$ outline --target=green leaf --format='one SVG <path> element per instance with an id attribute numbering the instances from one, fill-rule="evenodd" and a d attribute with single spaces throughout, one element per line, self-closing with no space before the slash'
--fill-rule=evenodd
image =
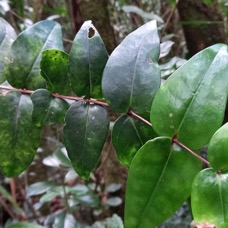
<path id="1" fill-rule="evenodd" d="M 50 92 L 44 89 L 38 89 L 31 95 L 32 103 L 33 101 L 33 106 L 32 119 L 36 126 L 41 127 L 45 125 L 50 125 L 56 123 L 63 123 L 66 112 L 69 106 L 67 102 L 65 100 L 58 98 L 54 98 Z"/>
<path id="2" fill-rule="evenodd" d="M 118 191 L 122 188 L 122 184 L 112 183 L 113 184 L 109 184 L 106 188 L 106 192 L 110 193 L 114 193 Z"/>
<path id="3" fill-rule="evenodd" d="M 68 214 L 67 212 L 63 212 L 61 213 L 60 213 L 56 216 L 53 224 L 53 228 L 81 228 L 85 227 L 83 225 L 78 223 L 75 218 L 72 214 Z"/>
<path id="4" fill-rule="evenodd" d="M 42 182 L 38 182 L 33 184 L 29 186 L 28 187 L 26 190 L 26 197 L 36 196 L 42 194 L 46 192 L 52 188 L 56 187 L 57 186 L 55 182 L 48 181 L 44 181 Z"/>
<path id="5" fill-rule="evenodd" d="M 122 164 L 129 167 L 133 158 L 137 152 L 140 148 L 142 146 L 149 140 L 155 137 L 156 137 L 156 135 L 153 130 L 153 128 L 145 124 L 141 121 L 126 115 L 122 115 L 122 116 L 118 118 L 114 125 L 112 133 L 112 142 L 115 148 L 117 155 L 118 159 L 121 163 Z"/>
<path id="6" fill-rule="evenodd" d="M 23 222 L 18 222 L 11 224 L 7 227 L 10 228 L 32 228 L 30 227 L 35 228 L 44 228 L 44 226 L 39 225 L 35 223 Z"/>
<path id="7" fill-rule="evenodd" d="M 204 223 L 206 222 L 210 224 L 214 224 L 218 228 L 224 228 L 228 227 L 228 181 L 227 183 L 228 175 L 227 173 L 221 174 L 223 173 L 216 173 L 216 171 L 210 168 L 202 170 L 196 177 L 193 183 L 192 189 L 191 202 L 192 210 L 195 222 L 200 223 Z"/>
<path id="8" fill-rule="evenodd" d="M 6 66 L 5 71 L 7 80 L 13 87 L 30 89 L 34 90 L 46 86 L 45 80 L 41 77 L 40 72 L 40 62 L 43 50 L 51 48 L 63 49 L 62 38 L 62 34 L 60 25 L 53 21 L 45 20 L 46 21 L 41 21 L 35 24 L 24 31 L 18 36 L 12 45 L 6 59 Z"/>
<path id="9" fill-rule="evenodd" d="M 141 114 L 149 113 L 150 111 L 152 101 L 160 85 L 160 69 L 158 63 L 160 44 L 155 21 L 151 21 L 141 27 L 126 37 L 123 41 L 113 52 L 109 58 L 103 74 L 102 84 L 103 94 L 106 100 L 114 111 L 121 112 L 127 112 L 129 108 L 133 109 L 136 113 Z"/>
<path id="10" fill-rule="evenodd" d="M 159 137 L 146 143 L 138 152 L 132 161 L 129 171 L 126 192 L 125 217 L 125 227 L 127 228 L 138 227 L 136 228 L 155 227 L 158 225 L 174 213 L 190 195 L 192 182 L 195 176 L 201 168 L 201 162 L 190 154 L 179 147 L 175 144 L 172 145 L 171 139 L 164 137 Z"/>
<path id="11" fill-rule="evenodd" d="M 121 205 L 122 203 L 122 199 L 120 197 L 116 196 L 117 197 L 111 197 L 106 200 L 105 204 L 108 206 L 113 207 L 117 207 Z"/>
<path id="12" fill-rule="evenodd" d="M 228 139 L 228 123 L 227 123 L 224 125 L 218 130 L 216 132 L 212 137 L 209 143 L 208 148 L 208 159 L 211 165 L 215 170 L 219 170 L 223 171 L 228 170 L 228 142 L 227 137 Z"/>
<path id="13" fill-rule="evenodd" d="M 41 74 L 46 81 L 47 83 L 48 90 L 52 92 L 66 95 L 70 94 L 72 90 L 71 89 L 70 84 L 68 78 L 68 54 L 60 50 L 52 49 L 47 49 L 49 50 L 45 50 L 42 54 L 42 59 L 40 65 L 41 70 Z"/>
<path id="14" fill-rule="evenodd" d="M 69 55 L 69 78 L 71 83 L 72 91 L 79 96 L 91 97 L 96 98 L 102 98 L 101 81 L 103 71 L 108 58 L 108 54 L 101 38 L 95 27 L 93 25 L 91 21 L 85 21 L 75 38 Z"/>
<path id="15" fill-rule="evenodd" d="M 5 189 L 6 188 L 1 185 L 0 186 L 0 192 L 2 196 L 3 197 L 9 201 L 13 206 L 15 208 L 16 208 L 18 211 L 20 207 L 19 206 L 12 195 Z"/>
<path id="16" fill-rule="evenodd" d="M 103 107 L 99 105 L 91 104 L 87 104 L 83 102 L 79 101 L 74 103 L 69 109 L 66 115 L 65 121 L 64 132 L 64 140 L 68 155 L 76 172 L 83 178 L 87 179 L 95 166 L 98 160 L 105 142 L 109 128 L 109 120 L 107 111 Z"/>
<path id="17" fill-rule="evenodd" d="M 193 149 L 197 149 L 207 144 L 214 133 L 222 124 L 227 99 L 228 75 L 228 59 L 227 46 L 223 44 L 216 44 L 200 52 L 194 56 L 185 64 L 175 71 L 161 87 L 155 97 L 151 111 L 151 122 L 152 120 L 154 130 L 160 135 L 172 137 L 176 135 L 179 140 L 187 146 Z"/>
<path id="18" fill-rule="evenodd" d="M 56 167 L 60 168 L 62 166 L 69 168 L 72 168 L 72 164 L 67 155 L 67 152 L 65 148 L 63 147 L 58 147 L 54 152 L 54 153 L 48 156 L 43 159 L 43 164 L 47 166 Z"/>
<path id="19" fill-rule="evenodd" d="M 3 70 L 5 58 L 10 47 L 15 39 L 16 39 L 17 35 L 15 31 L 11 25 L 6 21 L 2 18 L 0 18 L 0 84 L 6 80 L 5 76 L 3 72 Z"/>
<path id="20" fill-rule="evenodd" d="M 42 205 L 47 202 L 49 202 L 58 196 L 62 195 L 58 192 L 50 191 L 52 192 L 47 192 L 41 197 L 39 201 Z"/>
<path id="21" fill-rule="evenodd" d="M 22 94 L 18 92 L 10 92 L 5 96 L 0 96 L 0 141 L 2 142 L 0 145 L 0 152 L 1 156 L 0 163 L 0 168 L 4 175 L 11 177 L 19 175 L 23 171 L 28 167 L 33 160 L 40 141 L 40 136 L 41 130 L 33 125 L 32 118 L 32 110 L 33 106 L 30 97 Z"/>

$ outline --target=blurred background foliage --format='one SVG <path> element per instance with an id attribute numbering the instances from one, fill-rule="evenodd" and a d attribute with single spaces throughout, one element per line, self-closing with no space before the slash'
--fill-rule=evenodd
<path id="1" fill-rule="evenodd" d="M 153 20 L 157 21 L 161 42 L 160 64 L 163 82 L 190 57 L 201 50 L 215 43 L 227 42 L 228 24 L 228 1 L 222 0 L 88 0 L 0 0 L 0 15 L 8 21 L 15 29 L 18 34 L 22 31 L 40 20 L 48 19 L 58 21 L 62 26 L 65 50 L 69 50 L 75 35 L 85 20 L 92 20 L 103 39 L 109 53 L 132 31 L 148 21 Z M 5 227 L 68 227 L 123 228 L 124 202 L 125 186 L 128 170 L 120 165 L 116 158 L 115 151 L 110 142 L 110 135 L 103 151 L 100 162 L 88 181 L 83 181 L 73 170 L 64 148 L 62 136 L 62 126 L 54 125 L 44 129 L 41 143 L 35 159 L 30 168 L 16 178 L 9 179 L 2 176 L 0 184 L 0 226 Z M 195 227 L 187 202 L 176 214 L 159 227 Z M 112 122 L 117 118 L 116 114 L 110 112 Z"/>

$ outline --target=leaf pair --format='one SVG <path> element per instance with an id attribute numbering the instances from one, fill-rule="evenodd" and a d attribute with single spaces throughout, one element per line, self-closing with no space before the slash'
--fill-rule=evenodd
<path id="1" fill-rule="evenodd" d="M 192 190 L 192 207 L 194 218 L 197 223 L 203 223 L 207 222 L 215 225 L 219 228 L 228 227 L 228 216 L 227 212 L 228 208 L 228 182 L 227 184 L 228 176 L 228 158 L 227 154 L 228 146 L 228 124 L 226 123 L 214 134 L 209 143 L 208 148 L 208 159 L 212 167 L 204 170 L 199 173 L 196 177 L 193 183 Z"/>
<path id="2" fill-rule="evenodd" d="M 69 95 L 72 91 L 79 96 L 82 96 L 86 98 L 102 98 L 101 83 L 102 74 L 106 63 L 108 58 L 108 54 L 105 47 L 103 42 L 99 34 L 96 29 L 90 21 L 86 21 L 76 35 L 71 48 L 69 55 L 63 51 L 57 50 L 52 49 L 44 51 L 42 56 L 41 67 L 42 76 L 46 79 L 49 91 Z M 92 36 L 90 34 L 92 30 Z"/>
<path id="3" fill-rule="evenodd" d="M 160 71 L 158 63 L 160 44 L 155 21 L 151 21 L 130 34 L 122 42 L 113 52 L 109 58 L 104 71 L 102 81 L 102 88 L 105 99 L 113 110 L 122 113 L 127 113 L 130 109 L 148 119 L 152 101 L 160 85 Z M 151 127 L 138 120 L 124 114 L 115 122 L 112 133 L 112 141 L 117 153 L 118 158 L 121 163 L 129 167 L 134 156 L 140 147 L 148 140 L 152 138 L 156 135 Z"/>
<path id="4" fill-rule="evenodd" d="M 99 35 L 91 22 L 86 22 L 82 27 L 76 37 L 69 57 L 63 50 L 61 29 L 59 25 L 52 21 L 41 21 L 21 33 L 13 43 L 6 57 L 4 72 L 9 83 L 16 88 L 37 89 L 32 95 L 33 107 L 29 97 L 30 104 L 27 100 L 22 99 L 15 104 L 19 111 L 15 110 L 8 114 L 14 129 L 5 127 L 5 123 L 9 124 L 6 114 L 9 108 L 6 108 L 7 101 L 10 107 L 11 93 L 4 92 L 1 105 L 2 115 L 0 127 L 1 127 L 0 134 L 7 143 L 0 148 L 4 158 L 0 165 L 5 175 L 9 176 L 13 176 L 17 175 L 25 169 L 31 162 L 39 142 L 35 139 L 33 148 L 29 142 L 33 140 L 24 137 L 25 132 L 33 133 L 30 128 L 36 129 L 40 133 L 40 127 L 49 124 L 58 123 L 62 123 L 66 112 L 68 108 L 68 104 L 64 100 L 53 97 L 52 92 L 67 94 L 71 93 L 72 90 L 80 95 L 88 97 L 101 98 L 101 80 L 103 69 L 108 57 L 105 47 Z M 80 175 L 85 168 L 86 179 L 97 162 L 108 131 L 108 123 L 107 112 L 100 106 L 86 104 L 80 103 L 78 112 L 74 107 L 70 109 L 66 118 L 66 123 L 70 123 L 65 125 L 65 140 L 68 146 L 68 152 L 70 157 L 78 161 L 71 161 Z M 28 106 L 25 120 L 22 115 L 19 115 L 20 111 L 26 104 Z M 3 35 L 8 36 L 11 30 L 2 21 L 2 25 L 9 29 Z M 76 125 L 79 135 L 72 135 L 75 129 L 71 127 Z M 83 160 L 90 161 L 89 166 L 79 162 Z M 80 144 L 75 153 L 75 140 Z M 90 38 L 89 31 L 92 27 L 94 33 Z M 46 82 L 50 92 L 41 88 L 46 86 Z M 4 41 L 3 46 L 7 48 L 10 45 Z M 17 131 L 20 123 L 22 133 Z M 10 153 L 5 152 L 5 148 L 10 148 Z M 18 168 L 11 170 L 15 164 Z M 71 83 L 69 85 L 68 76 L 68 72 Z M 103 132 L 99 126 L 103 126 L 104 123 Z M 89 132 L 93 127 L 95 131 Z M 17 149 L 21 144 L 23 148 Z M 85 112 L 79 113 L 84 108 Z M 34 138 L 38 134 L 34 132 Z M 90 142 L 91 136 L 95 136 Z M 12 140 L 16 142 L 10 145 Z M 24 144 L 30 145 L 25 148 Z M 81 135 L 83 139 L 80 143 Z M 21 95 L 23 98 L 28 96 Z M 84 172 L 81 176 L 85 177 Z M 6 41 L 12 37 L 9 36 Z M 41 63 L 41 72 L 40 69 L 40 61 Z M 86 137 L 90 134 L 94 135 Z"/>
<path id="5" fill-rule="evenodd" d="M 191 190 L 191 185 L 195 175 L 200 169 L 200 162 L 194 159 L 184 151 L 171 142 L 174 136 L 180 141 L 192 149 L 197 149 L 207 144 L 214 133 L 221 125 L 226 105 L 227 95 L 227 82 L 228 62 L 227 45 L 219 44 L 210 47 L 197 54 L 181 67 L 161 86 L 154 99 L 151 110 L 151 120 L 155 131 L 158 135 L 169 137 L 167 138 L 157 138 L 147 143 L 141 148 L 133 159 L 130 167 L 127 188 L 125 215 L 125 223 L 126 227 L 141 227 L 156 226 L 177 210 L 180 205 L 190 196 Z M 176 152 L 176 147 L 179 148 L 179 158 L 175 157 Z M 132 206 L 137 204 L 137 209 Z M 180 180 L 181 185 L 176 181 Z M 199 184 L 200 180 L 194 183 Z M 185 156 L 190 156 L 187 160 Z M 221 176 L 222 180 L 226 176 Z M 168 156 L 173 159 L 167 159 Z M 188 166 L 188 170 L 184 169 Z"/>

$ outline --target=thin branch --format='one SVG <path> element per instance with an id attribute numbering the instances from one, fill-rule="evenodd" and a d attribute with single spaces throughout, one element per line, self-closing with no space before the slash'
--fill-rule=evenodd
<path id="1" fill-rule="evenodd" d="M 16 196 L 16 187 L 15 180 L 16 179 L 12 178 L 10 180 L 10 187 L 12 196 L 14 201 L 16 202 L 17 201 Z"/>
<path id="2" fill-rule="evenodd" d="M 178 140 L 177 138 L 173 138 L 173 142 L 175 143 L 184 149 L 188 152 L 192 154 L 192 155 L 196 157 L 206 164 L 208 166 L 210 166 L 210 163 L 205 159 L 196 153 L 186 146 L 179 141 Z"/>
<path id="3" fill-rule="evenodd" d="M 108 106 L 109 105 L 105 102 L 96 100 L 91 98 L 89 99 L 85 99 L 81 97 L 69 96 L 62 95 L 54 93 L 52 95 L 57 98 L 73 100 L 78 101 L 83 101 L 100 105 L 104 106 Z M 205 159 L 200 156 L 194 152 L 189 148 L 177 140 L 177 138 L 173 138 L 173 142 L 175 143 L 193 155 L 209 166 L 210 166 L 210 163 Z M 0 85 L 0 89 L 3 89 L 11 91 L 18 91 L 25 94 L 32 94 L 34 91 L 23 89 L 17 89 L 12 87 Z M 140 120 L 146 124 L 152 127 L 152 124 L 148 121 L 131 110 L 129 110 L 127 114 L 132 116 Z"/>
<path id="4" fill-rule="evenodd" d="M 132 116 L 140 120 L 146 124 L 152 127 L 152 124 L 148 121 L 134 112 L 131 110 L 129 110 L 127 114 Z"/>
<path id="5" fill-rule="evenodd" d="M 166 23 L 162 32 L 162 36 L 161 34 L 162 37 L 167 28 L 173 16 L 179 2 L 179 0 L 176 0 L 176 1 L 175 5 L 170 14 L 168 18 Z"/>
<path id="6" fill-rule="evenodd" d="M 52 93 L 52 95 L 56 98 L 66 99 L 71 100 L 79 101 L 83 101 L 96 104 L 104 106 L 108 106 L 109 105 L 105 102 L 90 98 L 91 99 L 85 99 L 81 97 L 70 96 L 62 95 L 56 93 Z M 19 89 L 7 86 L 0 85 L 0 89 L 2 89 L 12 91 L 16 91 L 20 92 L 24 94 L 31 94 L 35 91 L 24 89 Z"/>
<path id="7" fill-rule="evenodd" d="M 1 195 L 0 198 L 0 203 L 4 209 L 10 216 L 13 220 L 17 220 L 18 218 L 17 217 L 11 210 L 2 197 Z"/>
<path id="8" fill-rule="evenodd" d="M 38 224 L 39 222 L 38 218 L 39 216 L 34 208 L 32 203 L 31 202 L 29 197 L 27 200 L 25 191 L 24 189 L 19 181 L 17 181 L 17 184 L 19 188 L 21 194 L 23 198 L 24 198 L 27 205 L 31 211 L 32 214 L 34 219 L 37 221 Z"/>

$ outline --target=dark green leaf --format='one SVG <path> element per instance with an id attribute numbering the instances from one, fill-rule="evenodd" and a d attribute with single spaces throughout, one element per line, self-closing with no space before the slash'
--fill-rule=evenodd
<path id="1" fill-rule="evenodd" d="M 0 84 L 6 80 L 5 77 L 4 72 L 3 74 L 3 69 L 5 58 L 10 47 L 16 38 L 17 36 L 15 31 L 11 25 L 2 18 L 0 18 Z"/>
<path id="2" fill-rule="evenodd" d="M 28 187 L 26 191 L 26 197 L 36 196 L 42 194 L 46 192 L 52 188 L 57 186 L 56 183 L 49 181 L 46 181 L 42 182 L 38 182 L 33 184 L 29 186 Z"/>
<path id="3" fill-rule="evenodd" d="M 98 160 L 105 142 L 109 128 L 109 123 L 108 114 L 106 110 L 101 106 L 93 104 L 88 104 L 81 102 L 75 102 L 69 109 L 66 115 L 65 121 L 66 123 L 64 127 L 64 139 L 68 155 L 76 172 L 82 177 L 87 179 L 95 166 Z"/>
<path id="4" fill-rule="evenodd" d="M 82 96 L 97 98 L 102 98 L 101 81 L 103 71 L 108 58 L 108 54 L 101 38 L 95 27 L 93 25 L 91 21 L 85 21 L 75 38 L 69 55 L 69 77 L 71 84 L 72 89 L 77 95 Z"/>
<path id="5" fill-rule="evenodd" d="M 62 51 L 54 49 L 47 49 L 49 50 L 45 50 L 42 54 L 42 59 L 40 65 L 41 70 L 41 74 L 46 81 L 47 82 L 48 90 L 52 92 L 67 95 L 68 95 L 72 92 L 68 78 L 68 54 Z"/>
<path id="6" fill-rule="evenodd" d="M 228 81 L 228 59 L 227 46 L 222 44 L 217 44 L 206 49 L 200 52 L 193 57 L 185 64 L 175 71 L 161 87 L 156 95 L 152 106 L 151 115 L 151 119 L 155 131 L 160 135 L 172 137 L 176 135 L 181 142 L 193 149 L 197 149 L 207 144 L 214 133 L 220 126 L 222 124 L 224 112 L 226 106 Z"/>
<path id="7" fill-rule="evenodd" d="M 228 135 L 228 123 L 227 123 L 221 127 L 212 137 L 209 143 L 208 148 L 208 159 L 212 167 L 216 170 L 228 170 L 228 152 L 227 154 L 228 148 L 228 139 L 227 141 Z"/>
<path id="8" fill-rule="evenodd" d="M 30 89 L 34 90 L 46 86 L 45 80 L 41 77 L 40 72 L 40 63 L 42 52 L 46 49 L 50 48 L 63 49 L 62 38 L 62 34 L 60 25 L 53 21 L 45 20 L 37 23 L 27 29 L 20 34 L 12 45 L 6 59 L 6 66 L 5 71 L 8 82 L 14 87 L 19 88 L 23 88 Z"/>
<path id="9" fill-rule="evenodd" d="M 191 202 L 192 210 L 195 222 L 200 223 L 205 223 L 214 224 L 218 228 L 224 228 L 228 227 L 228 212 L 227 214 L 228 208 L 228 174 L 226 173 L 222 174 L 216 173 L 216 171 L 210 168 L 202 170 L 196 177 L 193 183 L 192 189 Z"/>
<path id="10" fill-rule="evenodd" d="M 136 153 L 140 148 L 142 146 L 149 140 L 155 137 L 156 137 L 156 135 L 153 130 L 153 128 L 134 118 L 130 117 L 126 115 L 122 115 L 124 116 L 119 117 L 117 121 L 115 122 L 112 133 L 112 142 L 115 148 L 117 155 L 118 159 L 122 164 L 126 166 L 130 166 L 132 160 Z"/>
<path id="11" fill-rule="evenodd" d="M 126 192 L 125 217 L 125 227 L 127 228 L 138 227 L 136 228 L 155 227 L 158 225 L 174 213 L 190 195 L 192 182 L 195 176 L 199 171 L 201 167 L 200 161 L 187 152 L 183 150 L 175 144 L 172 145 L 171 139 L 164 137 L 159 137 L 146 143 L 138 152 L 132 161 L 129 171 Z"/>
<path id="12" fill-rule="evenodd" d="M 158 63 L 160 44 L 155 21 L 151 21 L 141 27 L 127 36 L 124 40 L 113 52 L 109 58 L 103 74 L 102 84 L 103 94 L 105 98 L 113 110 L 119 112 L 127 112 L 129 108 L 133 109 L 137 114 L 149 114 L 153 98 L 160 85 L 160 69 Z"/>
<path id="13" fill-rule="evenodd" d="M 0 96 L 0 141 L 2 142 L 0 145 L 0 152 L 1 156 L 0 163 L 0 168 L 4 175 L 10 177 L 19 175 L 23 171 L 28 167 L 33 160 L 40 141 L 40 134 L 41 130 L 33 125 L 32 118 L 32 110 L 33 106 L 30 97 L 22 94 L 18 92 L 10 92 L 5 96 Z"/>
<path id="14" fill-rule="evenodd" d="M 58 98 L 54 98 L 50 92 L 44 89 L 39 89 L 34 92 L 31 96 L 32 101 L 34 108 L 33 106 L 32 118 L 37 127 L 41 127 L 45 125 L 50 125 L 56 123 L 63 123 L 66 112 L 69 106 L 67 102 L 62 99 Z"/>

